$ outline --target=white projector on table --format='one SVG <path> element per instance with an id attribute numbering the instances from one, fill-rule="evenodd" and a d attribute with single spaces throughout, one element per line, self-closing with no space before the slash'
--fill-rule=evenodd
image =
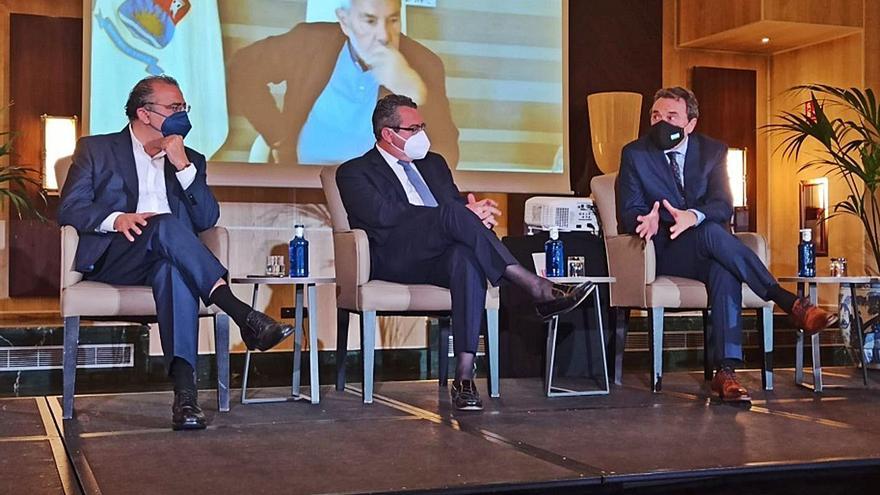
<path id="1" fill-rule="evenodd" d="M 532 197 L 525 201 L 525 217 L 524 222 L 529 229 L 549 230 L 554 226 L 560 231 L 579 231 L 590 232 L 598 235 L 600 231 L 597 213 L 591 198 L 565 197 Z"/>

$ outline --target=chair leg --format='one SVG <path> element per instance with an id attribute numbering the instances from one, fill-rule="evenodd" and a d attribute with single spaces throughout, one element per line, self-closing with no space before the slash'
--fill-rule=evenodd
<path id="1" fill-rule="evenodd" d="M 773 306 L 766 306 L 757 310 L 758 319 L 759 325 L 762 331 L 762 370 L 763 386 L 765 390 L 773 390 L 774 385 L 773 380 L 773 359 L 774 345 L 773 341 L 774 337 L 773 318 Z"/>
<path id="2" fill-rule="evenodd" d="M 487 328 L 489 359 L 489 389 L 491 398 L 496 398 L 500 397 L 499 351 L 499 335 L 498 331 L 499 309 L 486 309 L 487 321 Z"/>
<path id="3" fill-rule="evenodd" d="M 613 380 L 616 385 L 622 385 L 622 371 L 626 340 L 629 325 L 630 315 L 630 308 L 615 308 L 615 334 L 610 340 L 612 347 L 610 354 L 614 356 L 613 375 Z"/>
<path id="4" fill-rule="evenodd" d="M 712 358 L 712 354 L 710 346 L 709 336 L 711 332 L 711 311 L 707 309 L 702 311 L 703 340 L 704 344 L 704 380 L 708 382 L 713 379 L 713 369 L 715 364 Z"/>
<path id="5" fill-rule="evenodd" d="M 650 323 L 651 355 L 652 362 L 651 383 L 652 391 L 656 393 L 662 391 L 662 361 L 663 339 L 664 313 L 664 308 L 660 307 L 649 308 Z"/>
<path id="6" fill-rule="evenodd" d="M 230 353 L 229 316 L 223 313 L 214 315 L 215 353 L 217 369 L 217 389 L 218 411 L 227 413 L 230 409 L 230 396 L 229 392 L 230 378 Z"/>
<path id="7" fill-rule="evenodd" d="M 72 419 L 74 411 L 74 400 L 77 354 L 80 326 L 80 316 L 71 316 L 64 319 L 64 338 L 63 361 L 63 390 L 62 405 L 63 419 Z"/>
<path id="8" fill-rule="evenodd" d="M 375 350 L 375 340 L 377 321 L 377 316 L 375 311 L 363 311 L 361 319 L 361 337 L 364 369 L 363 374 L 363 402 L 370 405 L 373 401 L 374 360 Z"/>
<path id="9" fill-rule="evenodd" d="M 336 360 L 336 391 L 343 391 L 345 386 L 346 378 L 346 362 L 350 315 L 350 311 L 339 308 L 337 311 L 337 344 L 335 360 Z"/>
<path id="10" fill-rule="evenodd" d="M 439 370 L 438 385 L 441 387 L 447 387 L 448 383 L 448 369 L 449 339 L 451 332 L 451 319 L 448 317 L 440 317 L 438 320 L 439 333 L 438 352 L 438 364 Z"/>

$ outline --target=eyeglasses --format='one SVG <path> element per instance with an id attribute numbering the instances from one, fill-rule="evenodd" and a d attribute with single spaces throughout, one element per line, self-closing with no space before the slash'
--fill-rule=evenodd
<path id="1" fill-rule="evenodd" d="M 150 105 L 155 105 L 163 107 L 171 111 L 172 113 L 183 112 L 189 113 L 191 109 L 191 106 L 185 103 L 164 104 L 153 102 L 145 102 L 145 104 Z"/>
<path id="2" fill-rule="evenodd" d="M 415 124 L 406 127 L 396 126 L 388 127 L 396 131 L 406 130 L 411 132 L 416 133 L 420 131 L 424 131 L 428 125 L 425 123 Z"/>

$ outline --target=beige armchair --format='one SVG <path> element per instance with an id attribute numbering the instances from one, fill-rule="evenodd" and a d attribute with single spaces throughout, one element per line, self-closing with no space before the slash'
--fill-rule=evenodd
<path id="1" fill-rule="evenodd" d="M 321 170 L 321 181 L 331 216 L 333 231 L 336 277 L 338 317 L 336 362 L 337 368 L 337 390 L 344 389 L 348 331 L 348 312 L 354 312 L 361 316 L 361 338 L 363 354 L 363 402 L 372 404 L 375 342 L 377 319 L 379 315 L 448 317 L 451 309 L 451 297 L 447 289 L 432 285 L 409 285 L 370 279 L 370 256 L 368 239 L 365 230 L 351 229 L 346 211 L 336 184 L 336 167 L 328 167 Z M 497 288 L 490 288 L 487 293 L 486 310 L 490 397 L 499 397 L 498 350 L 498 327 L 499 293 Z M 441 384 L 446 384 L 442 365 L 445 361 L 448 338 L 448 333 L 441 332 Z"/>
<path id="2" fill-rule="evenodd" d="M 73 418 L 76 369 L 81 319 L 101 321 L 129 321 L 141 323 L 151 323 L 156 321 L 156 308 L 151 289 L 147 286 L 123 286 L 83 280 L 82 274 L 74 270 L 74 258 L 79 238 L 77 231 L 73 227 L 65 226 L 61 228 L 61 277 L 60 308 L 64 323 L 63 376 L 63 419 Z M 207 308 L 200 302 L 199 317 L 212 317 L 214 321 L 217 373 L 218 409 L 223 412 L 229 411 L 229 318 L 216 307 Z M 228 267 L 229 240 L 227 230 L 222 227 L 214 227 L 201 233 L 200 238 L 223 265 Z M 67 175 L 67 169 L 71 163 L 67 160 L 56 163 L 56 173 L 61 187 Z"/>
<path id="3" fill-rule="evenodd" d="M 646 309 L 649 314 L 649 324 L 652 367 L 651 379 L 652 391 L 659 392 L 662 387 L 662 357 L 664 316 L 666 311 L 686 311 L 701 310 L 703 314 L 704 342 L 708 332 L 709 318 L 708 295 L 704 284 L 696 280 L 679 277 L 657 275 L 653 241 L 644 242 L 638 236 L 618 233 L 615 193 L 616 173 L 593 177 L 591 184 L 591 189 L 597 205 L 602 226 L 610 276 L 616 277 L 617 283 L 610 285 L 610 305 L 616 309 L 617 328 L 612 340 L 615 358 L 614 372 L 617 385 L 621 383 L 622 365 L 630 309 Z M 743 290 L 743 308 L 756 310 L 759 326 L 762 330 L 762 380 L 765 390 L 773 390 L 772 354 L 773 350 L 773 303 L 764 301 L 744 285 Z M 756 253 L 766 266 L 769 256 L 766 242 L 762 236 L 752 233 L 737 233 L 737 237 Z M 707 353 L 704 362 L 705 379 L 710 380 L 712 376 L 712 366 Z"/>

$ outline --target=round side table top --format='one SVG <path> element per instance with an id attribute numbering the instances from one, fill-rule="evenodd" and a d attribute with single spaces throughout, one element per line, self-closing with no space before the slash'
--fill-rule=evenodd
<path id="1" fill-rule="evenodd" d="M 546 277 L 553 282 L 563 284 L 579 284 L 584 282 L 603 283 L 612 283 L 616 282 L 616 277 L 600 276 L 583 276 L 581 277 Z"/>
<path id="2" fill-rule="evenodd" d="M 316 276 L 314 277 L 279 277 L 260 275 L 249 275 L 245 277 L 234 277 L 230 279 L 231 283 L 240 284 L 264 284 L 268 285 L 315 284 L 326 284 L 335 283 L 335 277 Z"/>
<path id="3" fill-rule="evenodd" d="M 776 279 L 780 282 L 789 283 L 803 283 L 826 284 L 864 284 L 880 282 L 880 278 L 869 276 L 819 276 L 811 277 L 787 276 Z"/>

